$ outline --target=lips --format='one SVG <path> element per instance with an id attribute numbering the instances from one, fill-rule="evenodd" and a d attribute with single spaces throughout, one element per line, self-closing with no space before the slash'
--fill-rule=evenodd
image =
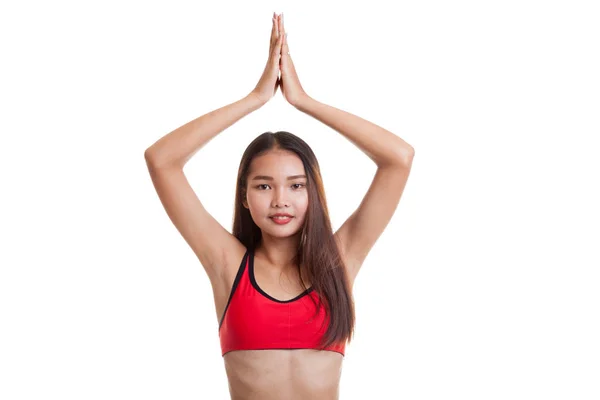
<path id="1" fill-rule="evenodd" d="M 289 216 L 276 216 L 278 215 L 270 217 L 273 221 L 274 222 L 278 224 L 285 224 L 289 222 L 290 222 L 293 217 Z"/>
<path id="2" fill-rule="evenodd" d="M 276 213 L 278 214 L 271 215 L 270 218 L 277 217 L 294 217 L 286 213 Z"/>

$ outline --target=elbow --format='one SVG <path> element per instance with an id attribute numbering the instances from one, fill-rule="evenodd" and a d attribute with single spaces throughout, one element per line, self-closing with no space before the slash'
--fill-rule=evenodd
<path id="1" fill-rule="evenodd" d="M 144 154 L 144 158 L 146 163 L 149 168 L 155 168 L 163 164 L 165 164 L 161 161 L 160 161 L 153 149 L 150 147 L 145 150 Z"/>
<path id="2" fill-rule="evenodd" d="M 150 164 L 155 162 L 155 157 L 152 151 L 152 148 L 150 147 L 146 149 L 144 153 L 144 158 L 147 164 Z"/>
<path id="3" fill-rule="evenodd" d="M 405 144 L 399 148 L 396 157 L 399 163 L 404 166 L 411 166 L 414 157 L 415 151 L 413 147 L 407 144 Z"/>
<path id="4" fill-rule="evenodd" d="M 144 153 L 144 157 L 148 168 L 152 169 L 163 168 L 183 168 L 184 163 L 178 161 L 174 161 L 171 159 L 167 159 L 166 157 L 157 155 L 156 150 L 151 148 L 146 149 Z"/>
<path id="5" fill-rule="evenodd" d="M 414 158 L 415 152 L 414 148 L 411 145 L 407 153 L 407 159 L 408 159 L 411 164 L 413 159 Z"/>

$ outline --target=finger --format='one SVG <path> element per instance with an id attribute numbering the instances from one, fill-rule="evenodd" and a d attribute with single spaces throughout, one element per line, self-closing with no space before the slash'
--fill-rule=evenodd
<path id="1" fill-rule="evenodd" d="M 284 39 L 283 35 L 280 35 L 276 42 L 274 47 L 273 48 L 271 56 L 273 60 L 277 63 L 278 63 L 281 55 L 281 47 Z"/>
<path id="2" fill-rule="evenodd" d="M 285 32 L 284 21 L 284 17 L 283 12 L 280 16 L 279 24 L 279 31 L 283 37 L 283 41 L 281 45 L 281 50 L 280 50 L 282 57 L 283 59 L 283 57 L 288 55 L 289 49 L 287 46 L 287 33 Z"/>
<path id="3" fill-rule="evenodd" d="M 278 34 L 277 23 L 275 15 L 272 19 L 272 27 L 270 41 L 270 46 L 272 46 L 276 43 Z"/>
<path id="4" fill-rule="evenodd" d="M 278 31 L 282 36 L 285 32 L 285 30 L 283 24 L 283 13 L 279 15 L 278 20 Z"/>
<path id="5" fill-rule="evenodd" d="M 272 26 L 271 37 L 272 39 L 276 37 L 277 30 L 276 25 L 275 15 L 274 17 L 273 15 L 272 20 Z"/>
<path id="6" fill-rule="evenodd" d="M 271 56 L 273 52 L 273 51 L 277 46 L 279 36 L 279 16 L 278 16 L 274 13 L 272 20 L 272 27 L 270 43 L 269 50 L 269 55 Z"/>

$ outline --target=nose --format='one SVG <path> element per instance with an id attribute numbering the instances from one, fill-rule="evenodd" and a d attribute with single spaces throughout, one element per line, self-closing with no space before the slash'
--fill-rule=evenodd
<path id="1" fill-rule="evenodd" d="M 289 201 L 286 196 L 286 188 L 282 186 L 281 186 L 272 192 L 274 193 L 273 197 L 272 206 L 275 207 L 289 207 Z"/>

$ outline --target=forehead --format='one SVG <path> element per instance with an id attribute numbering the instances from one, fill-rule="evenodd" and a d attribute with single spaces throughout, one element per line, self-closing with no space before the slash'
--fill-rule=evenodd
<path id="1" fill-rule="evenodd" d="M 272 176 L 276 178 L 280 177 L 284 178 L 291 175 L 305 174 L 304 166 L 300 158 L 293 152 L 278 150 L 273 150 L 254 158 L 250 167 L 250 179 L 257 174 Z"/>

